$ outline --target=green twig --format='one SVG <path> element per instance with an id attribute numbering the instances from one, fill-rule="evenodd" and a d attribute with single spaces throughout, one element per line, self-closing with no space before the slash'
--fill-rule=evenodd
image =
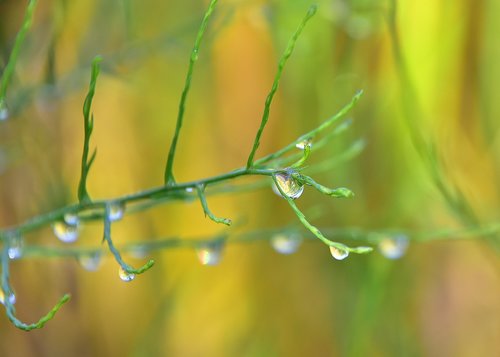
<path id="1" fill-rule="evenodd" d="M 124 262 L 119 251 L 114 245 L 111 236 L 111 223 L 110 216 L 111 210 L 111 206 L 108 202 L 105 207 L 104 224 L 104 230 L 103 239 L 107 242 L 109 249 L 115 258 L 117 262 L 122 268 L 123 270 L 129 274 L 141 274 L 150 269 L 154 264 L 154 260 L 150 260 L 140 268 L 136 269 Z"/>
<path id="2" fill-rule="evenodd" d="M 254 166 L 254 157 L 259 146 L 261 137 L 269 118 L 270 108 L 275 94 L 278 88 L 284 67 L 286 63 L 293 51 L 297 40 L 303 29 L 308 21 L 316 12 L 318 6 L 314 5 L 309 8 L 309 9 L 306 15 L 290 39 L 286 48 L 279 62 L 278 67 L 271 90 L 268 95 L 265 102 L 263 115 L 262 117 L 260 126 L 255 137 L 252 149 L 248 158 L 246 167 L 250 168 Z"/>
<path id="3" fill-rule="evenodd" d="M 175 184 L 175 179 L 173 173 L 173 166 L 179 134 L 182 127 L 186 100 L 190 89 L 191 81 L 195 63 L 198 59 L 199 49 L 210 18 L 214 10 L 218 0 L 212 0 L 209 5 L 203 19 L 196 38 L 194 46 L 191 53 L 185 84 L 180 100 L 176 126 L 173 138 L 170 147 L 164 175 L 164 181 L 166 185 L 171 185 Z"/>
<path id="4" fill-rule="evenodd" d="M 213 221 L 217 223 L 221 223 L 230 226 L 232 222 L 231 221 L 230 219 L 226 218 L 221 218 L 217 217 L 210 211 L 205 195 L 204 191 L 205 187 L 204 185 L 197 185 L 197 192 L 205 214 L 205 216 L 207 216 Z"/>
<path id="5" fill-rule="evenodd" d="M 17 61 L 20 50 L 26 36 L 26 34 L 30 27 L 31 27 L 33 15 L 37 2 L 37 0 L 30 0 L 27 7 L 24 17 L 22 25 L 16 37 L 13 48 L 10 55 L 6 66 L 1 77 L 0 86 L 0 111 L 6 107 L 5 100 L 7 88 L 14 71 Z"/>
<path id="6" fill-rule="evenodd" d="M 84 141 L 81 165 L 81 175 L 78 187 L 78 198 L 81 203 L 87 203 L 91 201 L 86 185 L 88 174 L 97 152 L 95 148 L 89 160 L 88 158 L 89 152 L 89 144 L 94 125 L 94 118 L 92 113 L 91 115 L 91 106 L 95 91 L 96 84 L 100 69 L 99 64 L 102 60 L 101 56 L 96 56 L 92 62 L 91 76 L 89 88 L 83 107 L 84 125 Z"/>
<path id="7" fill-rule="evenodd" d="M 2 278 L 1 288 L 4 294 L 4 304 L 6 311 L 6 313 L 10 321 L 18 328 L 25 331 L 29 331 L 42 328 L 45 324 L 53 318 L 58 311 L 70 298 L 70 294 L 65 294 L 55 306 L 44 316 L 35 323 L 27 324 L 21 321 L 16 317 L 15 308 L 9 297 L 12 293 L 12 289 L 9 280 L 10 275 L 9 272 L 9 255 L 8 257 L 9 244 L 8 240 L 4 237 L 4 246 L 2 250 L 1 260 L 2 266 L 2 271 L 1 280 Z"/>
<path id="8" fill-rule="evenodd" d="M 325 237 L 318 228 L 314 226 L 307 220 L 305 216 L 300 210 L 295 203 L 294 200 L 286 195 L 281 188 L 275 176 L 273 174 L 273 180 L 277 188 L 283 197 L 288 203 L 301 222 L 304 226 L 306 228 L 325 244 L 329 246 L 334 247 L 340 250 L 361 254 L 371 252 L 374 248 L 362 246 L 358 247 L 350 247 L 344 244 L 337 242 L 332 241 Z"/>

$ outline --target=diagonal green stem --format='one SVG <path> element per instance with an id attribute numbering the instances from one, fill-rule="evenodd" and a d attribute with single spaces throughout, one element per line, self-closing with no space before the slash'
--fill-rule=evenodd
<path id="1" fill-rule="evenodd" d="M 221 223 L 230 226 L 232 222 L 231 221 L 230 219 L 226 218 L 220 218 L 215 216 L 210 210 L 208 206 L 208 205 L 204 191 L 205 187 L 204 185 L 197 185 L 197 192 L 204 211 L 206 216 L 207 216 L 213 221 L 217 223 Z"/>
<path id="2" fill-rule="evenodd" d="M 298 38 L 309 19 L 316 13 L 317 7 L 313 4 L 309 9 L 306 15 L 290 39 L 286 48 L 279 62 L 278 67 L 271 90 L 268 95 L 265 102 L 263 115 L 262 117 L 260 126 L 255 137 L 252 149 L 248 158 L 246 167 L 250 168 L 254 166 L 254 157 L 259 146 L 261 137 L 269 118 L 270 108 L 275 94 L 278 88 L 284 67 L 286 63 L 293 51 Z"/>
<path id="3" fill-rule="evenodd" d="M 198 58 L 199 49 L 210 18 L 214 10 L 218 0 L 212 0 L 209 5 L 203 19 L 195 41 L 195 43 L 191 53 L 185 84 L 180 100 L 176 126 L 173 138 L 170 147 L 164 175 L 164 181 L 166 185 L 171 185 L 175 184 L 175 179 L 173 173 L 173 166 L 176 150 L 178 140 L 183 123 L 183 119 L 185 110 L 185 105 L 188 93 L 189 93 L 194 66 Z"/>
<path id="4" fill-rule="evenodd" d="M 31 26 L 33 15 L 37 2 L 37 0 L 30 0 L 27 7 L 23 21 L 22 25 L 17 35 L 12 51 L 10 55 L 6 66 L 1 77 L 0 88 L 0 110 L 5 104 L 5 98 L 8 85 L 13 74 L 19 53 L 27 32 Z"/>
<path id="5" fill-rule="evenodd" d="M 125 271 L 130 274 L 141 274 L 150 269 L 154 264 L 154 260 L 150 260 L 140 268 L 136 269 L 124 262 L 119 251 L 114 245 L 111 236 L 111 219 L 110 221 L 111 206 L 108 202 L 105 207 L 104 224 L 104 230 L 103 239 L 107 242 L 109 249 L 115 258 L 117 262 L 122 268 Z"/>

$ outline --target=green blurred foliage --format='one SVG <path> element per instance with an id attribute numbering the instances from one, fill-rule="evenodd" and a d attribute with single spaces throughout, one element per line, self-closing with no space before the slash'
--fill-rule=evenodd
<path id="1" fill-rule="evenodd" d="M 294 256 L 279 256 L 264 242 L 228 246 L 219 267 L 201 267 L 192 251 L 180 248 L 151 254 L 158 265 L 128 285 L 118 280 L 116 263 L 108 258 L 97 274 L 83 271 L 75 261 L 64 259 L 23 260 L 12 263 L 12 280 L 18 296 L 17 311 L 26 321 L 42 314 L 63 292 L 70 291 L 74 298 L 45 329 L 27 334 L 17 330 L 0 314 L 0 356 L 150 356 L 154 355 L 201 356 L 494 356 L 500 349 L 500 295 L 498 251 L 485 239 L 456 240 L 451 235 L 448 240 L 411 244 L 408 254 L 398 261 L 388 261 L 377 252 L 334 262 L 324 244 L 308 240 Z M 319 208 L 314 223 L 321 227 L 355 226 L 370 229 L 396 228 L 423 231 L 458 228 L 471 223 L 437 186 L 432 171 L 437 170 L 446 188 L 467 202 L 477 224 L 497 220 L 500 209 L 500 146 L 498 120 L 500 105 L 494 88 L 500 75 L 498 1 L 436 1 L 398 2 L 395 27 L 391 30 L 392 1 L 362 0 L 325 0 L 304 32 L 284 74 L 259 153 L 264 154 L 277 149 L 337 111 L 360 88 L 366 92 L 354 113 L 355 126 L 312 160 L 317 163 L 335 155 L 359 137 L 366 139 L 367 147 L 360 156 L 321 176 L 322 182 L 351 188 L 357 196 L 349 201 L 330 200 L 308 189 L 299 202 L 301 208 Z M 93 140 L 99 151 L 87 184 L 93 197 L 111 197 L 162 184 L 164 166 L 190 51 L 207 1 L 77 1 L 56 0 L 40 2 L 7 96 L 13 118 L 0 124 L 0 225 L 5 227 L 75 200 L 83 137 L 82 108 L 92 58 L 99 53 L 104 59 L 94 101 L 95 126 Z M 176 179 L 184 181 L 221 173 L 245 165 L 280 53 L 310 4 L 306 1 L 279 1 L 221 0 L 201 51 L 195 74 L 176 162 Z M 197 202 L 169 205 L 126 217 L 112 232 L 118 243 L 165 236 L 197 237 L 219 233 L 221 228 L 205 218 Z M 296 219 L 284 201 L 266 190 L 212 198 L 211 210 L 242 224 L 233 230 L 282 226 Z M 25 2 L 2 0 L 0 4 L 0 69 L 4 66 L 22 18 Z M 101 226 L 93 223 L 86 227 L 79 244 L 92 247 L 101 241 Z M 56 245 L 49 229 L 25 237 L 40 244 Z M 427 147 L 413 138 L 417 132 Z"/>

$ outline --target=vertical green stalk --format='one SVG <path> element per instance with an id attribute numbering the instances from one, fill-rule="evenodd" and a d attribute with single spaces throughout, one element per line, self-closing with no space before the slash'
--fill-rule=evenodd
<path id="1" fill-rule="evenodd" d="M 17 35 L 12 51 L 10 55 L 6 66 L 1 77 L 0 86 L 0 110 L 5 109 L 6 105 L 5 102 L 5 98 L 8 85 L 13 74 L 20 50 L 26 36 L 27 32 L 31 26 L 32 22 L 33 14 L 36 6 L 37 0 L 30 0 L 24 16 L 23 22 L 21 27 Z"/>
<path id="2" fill-rule="evenodd" d="M 100 68 L 99 69 L 99 64 L 102 60 L 101 56 L 96 56 L 92 62 L 91 75 L 90 83 L 88 93 L 84 102 L 83 108 L 84 124 L 84 141 L 81 165 L 81 175 L 78 187 L 78 198 L 81 203 L 87 203 L 91 201 L 90 197 L 87 191 L 86 184 L 88 173 L 97 153 L 96 148 L 89 159 L 88 157 L 89 153 L 89 144 L 94 124 L 94 118 L 92 113 L 91 115 L 91 107 L 93 98 L 95 93 L 95 89 Z"/>
<path id="3" fill-rule="evenodd" d="M 212 0 L 205 14 L 198 32 L 191 54 L 184 88 L 180 100 L 175 132 L 170 146 L 164 177 L 165 184 L 170 185 L 176 184 L 173 173 L 173 166 L 178 138 L 182 127 L 185 108 L 185 103 L 190 89 L 192 76 L 195 63 L 197 60 L 200 46 L 210 18 L 214 10 L 218 0 Z"/>
<path id="4" fill-rule="evenodd" d="M 246 169 L 253 167 L 255 154 L 260 144 L 260 139 L 269 118 L 271 104 L 278 88 L 284 67 L 286 63 L 293 51 L 298 38 L 309 19 L 316 13 L 317 7 L 316 5 L 312 5 L 309 9 L 306 15 L 290 39 L 284 52 L 279 62 L 278 67 L 271 90 L 268 95 L 265 102 L 263 115 L 261 121 L 261 123 L 254 140 L 253 146 L 247 161 Z"/>

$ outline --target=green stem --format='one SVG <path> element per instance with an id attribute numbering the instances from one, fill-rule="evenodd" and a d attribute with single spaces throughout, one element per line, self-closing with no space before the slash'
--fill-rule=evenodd
<path id="1" fill-rule="evenodd" d="M 22 25 L 16 37 L 14 45 L 6 66 L 1 78 L 0 87 L 0 110 L 5 104 L 5 98 L 8 85 L 12 76 L 14 72 L 20 50 L 26 36 L 26 34 L 30 27 L 31 27 L 33 15 L 37 2 L 37 0 L 30 0 L 27 7 L 24 17 Z"/>
<path id="2" fill-rule="evenodd" d="M 205 195 L 204 191 L 205 187 L 204 185 L 197 185 L 197 192 L 204 211 L 206 216 L 207 216 L 213 221 L 217 223 L 221 223 L 230 226 L 232 222 L 231 221 L 230 219 L 217 217 L 210 211 Z"/>
<path id="3" fill-rule="evenodd" d="M 136 269 L 124 262 L 119 251 L 114 245 L 111 236 L 111 222 L 110 218 L 111 206 L 108 202 L 105 207 L 104 226 L 104 231 L 103 238 L 107 243 L 110 251 L 113 255 L 118 264 L 122 267 L 123 270 L 130 274 L 141 274 L 150 269 L 154 264 L 154 260 L 150 260 L 140 268 Z"/>
<path id="4" fill-rule="evenodd" d="M 209 5 L 203 19 L 195 41 L 195 43 L 191 53 L 185 84 L 180 100 L 175 132 L 170 147 L 165 170 L 164 181 L 166 185 L 171 185 L 175 184 L 175 179 L 173 173 L 173 166 L 176 150 L 178 140 L 183 123 L 183 119 L 185 110 L 185 105 L 188 93 L 189 93 L 194 66 L 198 58 L 199 49 L 210 18 L 214 10 L 218 0 L 212 0 Z"/>
<path id="5" fill-rule="evenodd" d="M 317 7 L 313 4 L 309 9 L 306 15 L 290 39 L 286 48 L 279 62 L 278 67 L 271 90 L 268 95 L 265 102 L 263 115 L 261 121 L 260 126 L 255 137 L 252 149 L 248 158 L 246 167 L 250 168 L 254 166 L 254 157 L 260 144 L 260 139 L 268 121 L 270 112 L 270 108 L 275 94 L 278 88 L 284 67 L 286 63 L 293 51 L 297 40 L 303 29 L 310 18 L 316 13 Z"/>

